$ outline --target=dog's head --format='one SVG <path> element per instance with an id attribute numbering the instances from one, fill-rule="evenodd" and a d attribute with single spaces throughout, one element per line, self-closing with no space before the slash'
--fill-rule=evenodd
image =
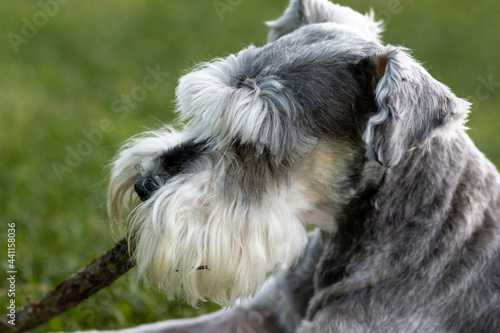
<path id="1" fill-rule="evenodd" d="M 124 208 L 132 209 L 129 228 L 139 275 L 150 283 L 158 285 L 170 296 L 183 295 L 191 305 L 206 297 L 226 305 L 241 296 L 252 295 L 259 289 L 269 272 L 289 267 L 299 258 L 306 244 L 305 224 L 314 224 L 331 233 L 335 232 L 335 216 L 371 181 L 386 169 L 396 165 L 405 152 L 433 137 L 450 137 L 462 126 L 468 110 L 468 103 L 458 98 L 444 85 L 436 81 L 404 49 L 379 44 L 380 24 L 373 20 L 373 15 L 363 15 L 325 0 L 293 0 L 282 18 L 270 23 L 269 43 L 261 48 L 250 47 L 234 55 L 205 64 L 181 78 L 177 91 L 178 111 L 187 124 L 182 132 L 167 130 L 153 132 L 133 139 L 124 147 L 114 164 L 110 188 L 109 208 L 111 215 L 120 218 Z"/>

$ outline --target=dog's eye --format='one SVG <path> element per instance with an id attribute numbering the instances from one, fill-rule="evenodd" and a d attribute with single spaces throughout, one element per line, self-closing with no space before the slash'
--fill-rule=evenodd
<path id="1" fill-rule="evenodd" d="M 161 172 L 166 174 L 171 177 L 180 174 L 186 167 L 191 162 L 199 157 L 201 153 L 207 149 L 207 145 L 206 142 L 195 142 L 191 140 L 177 146 L 174 148 L 161 154 L 159 157 L 161 161 L 160 163 L 161 167 Z"/>
<path id="2" fill-rule="evenodd" d="M 176 176 L 183 173 L 193 161 L 197 159 L 202 153 L 208 149 L 206 142 L 194 142 L 194 140 L 190 140 L 179 145 L 158 155 L 152 159 L 149 165 L 138 180 L 134 183 L 134 189 L 143 202 L 151 197 L 151 195 L 171 179 Z"/>

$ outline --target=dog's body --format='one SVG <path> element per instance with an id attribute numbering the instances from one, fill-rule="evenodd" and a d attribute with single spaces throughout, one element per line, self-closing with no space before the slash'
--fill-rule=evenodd
<path id="1" fill-rule="evenodd" d="M 236 55 L 204 66 L 182 78 L 177 92 L 180 115 L 190 120 L 183 132 L 161 131 L 130 141 L 115 162 L 110 190 L 111 215 L 120 215 L 123 205 L 138 206 L 136 191 L 143 202 L 134 212 L 130 226 L 139 276 L 165 290 L 168 296 L 183 295 L 190 304 L 209 298 L 224 304 L 237 304 L 226 311 L 191 320 L 171 321 L 132 329 L 128 332 L 500 332 L 500 177 L 494 166 L 479 152 L 465 133 L 463 125 L 470 104 L 454 95 L 447 87 L 435 80 L 403 49 L 379 44 L 379 25 L 371 18 L 321 0 L 293 0 L 283 17 L 271 24 L 270 43 L 261 48 L 249 48 Z M 318 225 L 318 230 L 307 236 L 304 224 Z M 283 271 L 263 284 L 268 272 Z M 258 293 L 249 301 L 236 300 Z"/>

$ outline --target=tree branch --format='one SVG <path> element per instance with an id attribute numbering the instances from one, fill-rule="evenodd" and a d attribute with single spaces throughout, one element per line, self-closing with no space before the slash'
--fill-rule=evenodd
<path id="1" fill-rule="evenodd" d="M 9 317 L 5 316 L 0 319 L 0 333 L 17 332 L 25 332 L 45 323 L 57 316 L 71 309 L 101 289 L 108 286 L 134 266 L 130 258 L 127 240 L 124 238 L 115 244 L 112 248 L 99 258 L 94 258 L 91 263 L 74 274 L 68 279 L 62 282 L 54 289 L 41 299 L 36 301 L 31 301 L 20 309 L 16 309 L 15 318 L 15 326 L 8 323 Z"/>

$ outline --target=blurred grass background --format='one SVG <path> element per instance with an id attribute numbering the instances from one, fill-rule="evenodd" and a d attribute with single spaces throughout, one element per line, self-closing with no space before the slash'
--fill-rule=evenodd
<path id="1" fill-rule="evenodd" d="M 113 241 L 105 212 L 106 174 L 104 169 L 124 140 L 144 130 L 172 120 L 174 90 L 179 76 L 198 62 L 230 54 L 250 44 L 263 45 L 267 31 L 263 21 L 278 18 L 289 1 L 242 0 L 220 15 L 214 6 L 215 1 L 166 1 L 156 0 L 141 2 L 129 0 L 73 1 L 60 5 L 56 13 L 37 29 L 37 34 L 14 48 L 8 37 L 10 32 L 22 37 L 24 18 L 33 23 L 34 18 L 43 23 L 42 7 L 38 1 L 0 1 L 0 210 L 3 223 L 0 229 L 0 255 L 2 272 L 7 271 L 6 244 L 7 222 L 17 223 L 17 305 L 24 303 L 26 298 L 36 299 L 112 245 Z M 385 42 L 413 48 L 415 57 L 423 62 L 433 76 L 450 86 L 460 97 L 469 97 L 476 102 L 469 124 L 471 136 L 478 146 L 496 165 L 500 165 L 499 85 L 484 86 L 484 81 L 500 82 L 500 20 L 500 2 L 493 0 L 474 1 L 456 0 L 343 0 L 339 2 L 364 12 L 373 8 L 378 17 L 386 20 Z M 130 273 L 112 286 L 61 317 L 36 330 L 40 332 L 96 328 L 103 329 L 120 328 L 148 322 L 198 314 L 217 308 L 209 303 L 196 310 L 183 306 L 181 302 L 168 302 L 159 292 L 146 290 L 134 283 L 134 273 Z M 158 67 L 169 75 L 124 117 L 112 111 L 113 102 L 132 92 L 148 73 L 146 68 Z M 103 119 L 109 119 L 113 129 L 104 134 L 99 144 L 90 146 L 89 154 L 59 177 L 54 170 L 54 163 L 65 164 L 69 149 L 77 149 L 86 138 L 83 132 L 98 129 Z M 6 313 L 6 280 L 2 278 L 0 284 L 0 313 Z M 219 0 L 219 3 L 234 4 L 238 1 Z"/>

